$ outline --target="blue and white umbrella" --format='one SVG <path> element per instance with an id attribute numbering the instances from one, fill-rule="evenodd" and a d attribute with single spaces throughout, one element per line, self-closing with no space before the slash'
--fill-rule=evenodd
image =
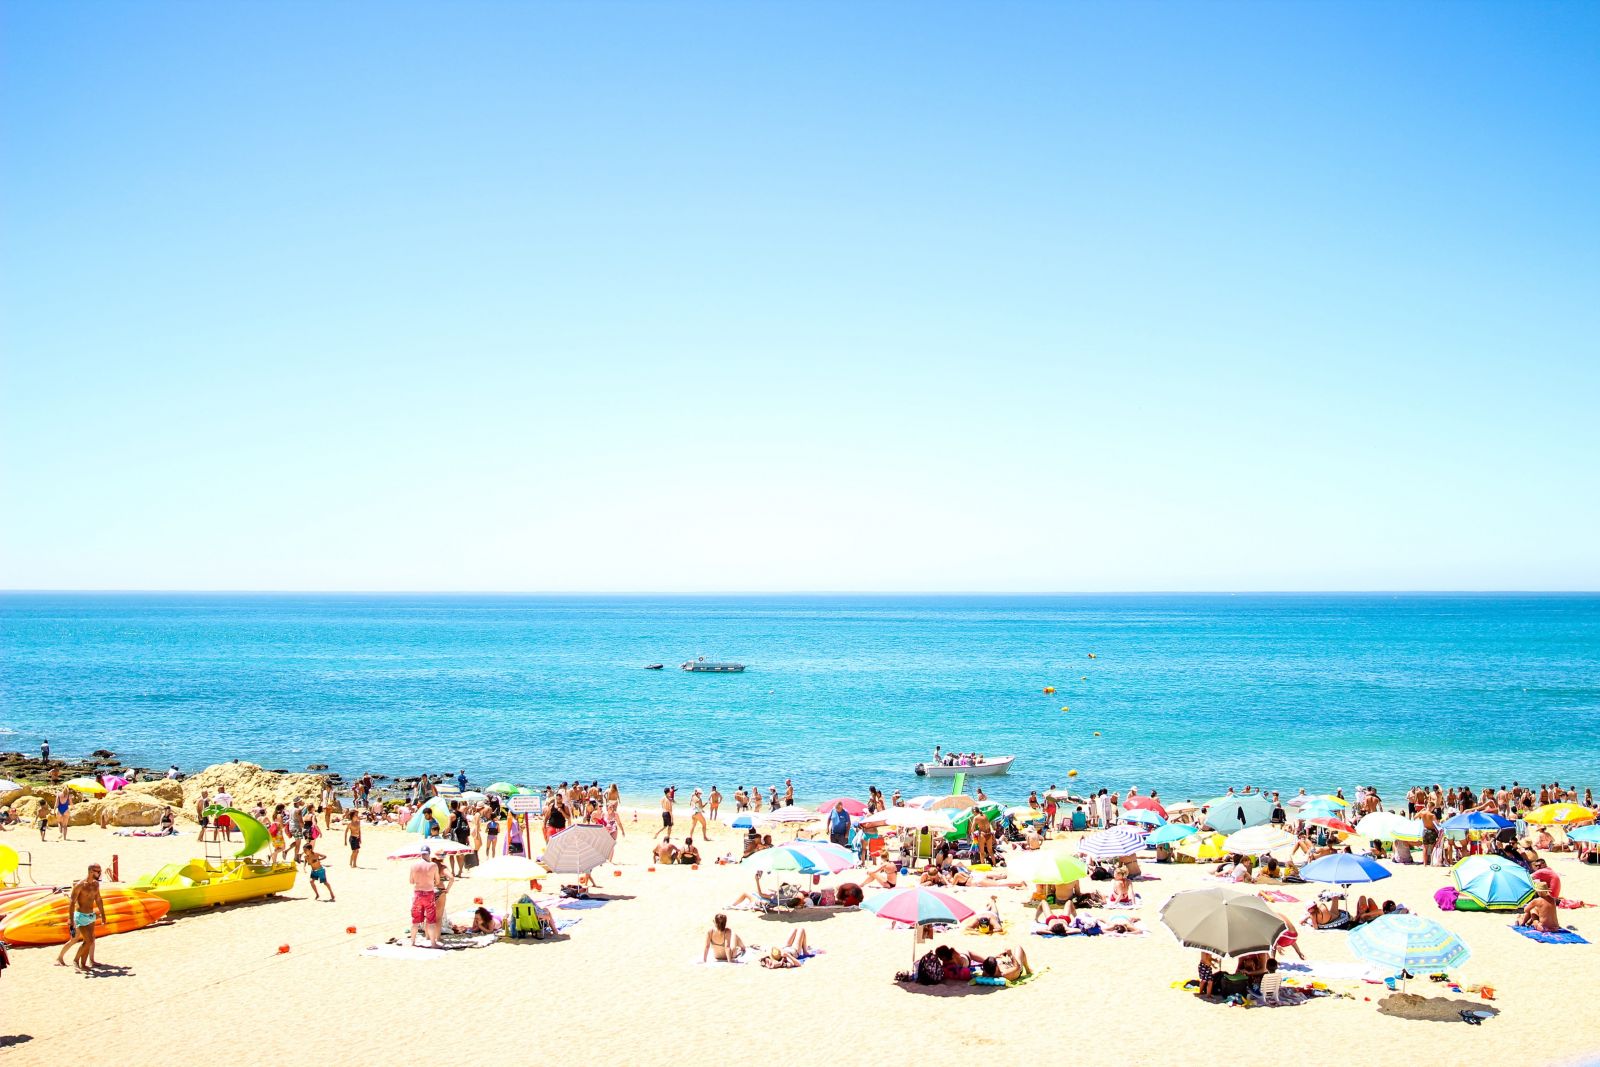
<path id="1" fill-rule="evenodd" d="M 1078 853 L 1091 859 L 1113 859 L 1133 854 L 1142 850 L 1146 846 L 1142 836 L 1125 827 L 1116 827 L 1088 835 L 1078 844 Z"/>
<path id="2" fill-rule="evenodd" d="M 1392 872 L 1370 857 L 1344 853 L 1335 853 L 1310 862 L 1301 869 L 1300 875 L 1304 880 L 1331 884 L 1348 885 L 1373 882 L 1393 876 Z"/>
<path id="3" fill-rule="evenodd" d="M 1349 936 L 1348 943 L 1352 951 L 1361 959 L 1392 971 L 1418 973 L 1444 970 L 1455 967 L 1470 957 L 1470 950 L 1456 935 L 1436 922 L 1415 914 L 1396 913 L 1382 916 L 1355 929 Z"/>
<path id="4" fill-rule="evenodd" d="M 1513 827 L 1514 822 L 1492 813 L 1474 810 L 1460 813 L 1441 824 L 1441 830 L 1463 832 L 1470 831 L 1497 831 Z"/>
<path id="5" fill-rule="evenodd" d="M 726 820 L 726 824 L 731 828 L 738 829 L 752 829 L 755 825 L 755 818 L 753 814 L 749 812 L 741 812 Z"/>

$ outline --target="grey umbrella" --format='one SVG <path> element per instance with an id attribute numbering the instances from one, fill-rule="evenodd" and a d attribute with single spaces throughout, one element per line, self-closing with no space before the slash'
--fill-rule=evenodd
<path id="1" fill-rule="evenodd" d="M 1236 956 L 1270 951 L 1278 936 L 1287 929 L 1287 922 L 1257 897 L 1221 888 L 1176 893 L 1161 909 L 1160 918 L 1185 946 L 1205 950 L 1221 956 Z"/>

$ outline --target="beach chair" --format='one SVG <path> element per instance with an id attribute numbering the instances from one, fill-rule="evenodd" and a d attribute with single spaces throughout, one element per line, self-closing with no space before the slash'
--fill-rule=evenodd
<path id="1" fill-rule="evenodd" d="M 511 919 L 508 929 L 511 937 L 517 939 L 530 937 L 540 941 L 550 932 L 548 926 L 542 922 L 534 904 L 530 902 L 520 902 L 513 905 Z"/>
<path id="2" fill-rule="evenodd" d="M 30 851 L 18 851 L 6 845 L 0 845 L 0 888 L 18 888 L 21 884 L 21 870 L 27 868 L 29 882 L 36 884 L 36 880 L 33 874 L 33 865 Z"/>
<path id="3" fill-rule="evenodd" d="M 1263 976 L 1260 982 L 1260 995 L 1264 1004 L 1270 1006 L 1281 1006 L 1285 1003 L 1281 995 L 1284 976 L 1278 973 L 1271 973 Z"/>
<path id="4" fill-rule="evenodd" d="M 1088 825 L 1086 816 L 1082 810 L 1078 809 L 1073 812 L 1070 825 L 1072 831 L 1082 831 L 1086 830 Z"/>

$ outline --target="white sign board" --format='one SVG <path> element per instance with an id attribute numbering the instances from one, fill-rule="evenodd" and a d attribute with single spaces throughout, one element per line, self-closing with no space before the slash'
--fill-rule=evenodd
<path id="1" fill-rule="evenodd" d="M 528 814 L 537 815 L 542 814 L 544 799 L 542 795 L 517 795 L 508 798 L 508 806 L 511 813 L 516 814 Z"/>

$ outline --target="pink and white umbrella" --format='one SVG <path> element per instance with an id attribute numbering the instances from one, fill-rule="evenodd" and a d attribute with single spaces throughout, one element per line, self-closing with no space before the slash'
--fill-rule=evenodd
<path id="1" fill-rule="evenodd" d="M 835 808 L 841 807 L 852 817 L 864 815 L 867 810 L 866 805 L 860 801 L 844 797 L 827 800 L 817 806 L 816 811 L 823 814 L 831 813 Z"/>
<path id="2" fill-rule="evenodd" d="M 920 886 L 894 890 L 876 896 L 862 904 L 864 909 L 884 919 L 917 927 L 934 923 L 959 923 L 973 914 L 972 909 L 954 897 L 939 891 Z M 914 962 L 917 942 L 914 938 L 912 955 Z"/>
<path id="3" fill-rule="evenodd" d="M 414 842 L 398 851 L 389 854 L 388 858 L 392 860 L 417 858 L 425 854 L 436 856 L 470 853 L 474 851 L 469 845 L 464 845 L 445 838 L 429 838 Z"/>

